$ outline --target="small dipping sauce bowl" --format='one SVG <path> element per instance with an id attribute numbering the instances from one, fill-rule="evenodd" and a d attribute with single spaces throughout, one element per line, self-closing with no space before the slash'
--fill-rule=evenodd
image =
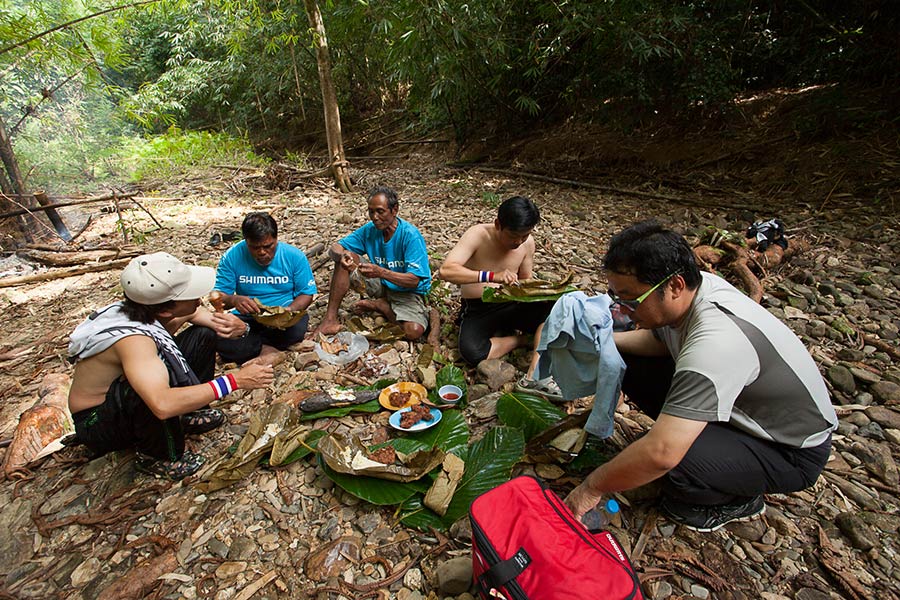
<path id="1" fill-rule="evenodd" d="M 452 385 L 445 385 L 438 389 L 438 395 L 443 403 L 454 404 L 459 402 L 462 397 L 462 391 L 458 386 Z"/>

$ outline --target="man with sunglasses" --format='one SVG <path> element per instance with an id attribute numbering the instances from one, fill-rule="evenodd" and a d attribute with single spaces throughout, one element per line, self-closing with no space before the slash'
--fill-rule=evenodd
<path id="1" fill-rule="evenodd" d="M 608 277 L 610 296 L 634 322 L 638 329 L 614 334 L 616 345 L 627 365 L 622 388 L 627 397 L 656 421 L 647 434 L 590 474 L 565 500 L 579 518 L 605 495 L 637 487 L 661 478 L 663 496 L 660 508 L 674 521 L 697 531 L 714 531 L 731 521 L 751 519 L 765 512 L 764 493 L 790 493 L 813 485 L 830 455 L 831 434 L 838 422 L 819 369 L 800 340 L 777 318 L 720 277 L 699 271 L 690 247 L 682 236 L 649 220 L 630 227 L 613 237 L 603 265 Z"/>

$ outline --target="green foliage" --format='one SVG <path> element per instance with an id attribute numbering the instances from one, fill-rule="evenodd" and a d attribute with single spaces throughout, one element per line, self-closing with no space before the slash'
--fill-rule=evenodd
<path id="1" fill-rule="evenodd" d="M 152 137 L 147 140 L 134 139 L 120 151 L 120 158 L 131 166 L 131 176 L 135 181 L 153 177 L 161 178 L 175 175 L 189 168 L 207 166 L 215 164 L 235 164 L 261 166 L 265 164 L 266 160 L 256 155 L 247 140 L 236 138 L 225 133 L 216 133 L 201 131 L 182 131 L 172 127 L 166 134 Z"/>
<path id="2" fill-rule="evenodd" d="M 512 427 L 522 430 L 526 441 L 541 432 L 546 430 L 566 416 L 565 412 L 554 406 L 542 397 L 532 394 L 518 392 L 504 394 L 498 399 L 497 406 L 498 417 L 503 424 Z"/>

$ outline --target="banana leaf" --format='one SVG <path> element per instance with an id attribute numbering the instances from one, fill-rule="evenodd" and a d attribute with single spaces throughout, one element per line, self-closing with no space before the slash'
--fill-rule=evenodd
<path id="1" fill-rule="evenodd" d="M 388 443 L 398 451 L 408 454 L 418 450 L 425 450 L 436 447 L 447 453 L 454 453 L 461 457 L 465 454 L 469 439 L 469 431 L 463 414 L 456 410 L 448 410 L 443 413 L 441 421 L 434 427 L 416 434 L 392 440 Z"/>
<path id="2" fill-rule="evenodd" d="M 381 406 L 377 399 L 361 404 L 329 409 L 312 413 L 304 413 L 299 420 L 306 421 L 326 417 L 341 417 L 354 412 L 375 413 L 381 410 Z"/>
<path id="3" fill-rule="evenodd" d="M 479 495 L 509 480 L 513 467 L 522 459 L 524 452 L 524 440 L 521 430 L 506 427 L 496 427 L 491 430 L 481 439 L 471 445 L 465 458 L 466 470 L 442 520 L 447 528 L 460 518 L 466 515 L 471 502 Z"/>
<path id="4" fill-rule="evenodd" d="M 319 441 L 318 452 L 333 471 L 354 476 L 364 476 L 393 481 L 410 482 L 426 476 L 441 465 L 446 454 L 439 448 L 430 448 L 396 456 L 399 460 L 391 464 L 385 464 L 372 460 L 367 456 L 366 449 L 356 435 L 346 436 L 339 433 L 333 433 Z"/>
<path id="5" fill-rule="evenodd" d="M 499 287 L 486 286 L 483 290 L 482 297 L 482 302 L 529 302 L 554 301 L 563 295 L 578 290 L 571 283 L 574 279 L 574 272 L 570 271 L 560 281 L 549 281 L 538 279 L 526 279 L 520 280 L 514 285 L 503 284 Z"/>
<path id="6" fill-rule="evenodd" d="M 302 459 L 314 452 L 320 439 L 325 436 L 328 432 L 324 430 L 314 430 L 308 435 L 304 441 L 304 445 L 298 447 L 286 457 L 278 467 L 283 467 Z"/>
<path id="7" fill-rule="evenodd" d="M 318 456 L 318 463 L 328 477 L 343 490 L 360 499 L 376 505 L 396 505 L 401 504 L 417 493 L 424 493 L 422 485 L 415 482 L 404 483 L 363 476 L 347 475 L 338 473 L 329 468 L 320 453 Z"/>
<path id="8" fill-rule="evenodd" d="M 536 435 L 544 431 L 565 417 L 566 413 L 553 405 L 545 399 L 537 395 L 520 392 L 503 394 L 497 401 L 497 413 L 500 420 L 503 424 L 523 431 L 525 439 L 529 440 Z"/>

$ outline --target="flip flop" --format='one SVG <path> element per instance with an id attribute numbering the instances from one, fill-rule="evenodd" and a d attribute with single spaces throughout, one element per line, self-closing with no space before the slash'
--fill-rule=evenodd
<path id="1" fill-rule="evenodd" d="M 189 451 L 185 451 L 180 459 L 172 461 L 167 461 L 150 457 L 139 455 L 135 464 L 136 470 L 158 477 L 178 481 L 195 473 L 201 468 L 206 461 L 204 457 L 200 455 Z"/>

